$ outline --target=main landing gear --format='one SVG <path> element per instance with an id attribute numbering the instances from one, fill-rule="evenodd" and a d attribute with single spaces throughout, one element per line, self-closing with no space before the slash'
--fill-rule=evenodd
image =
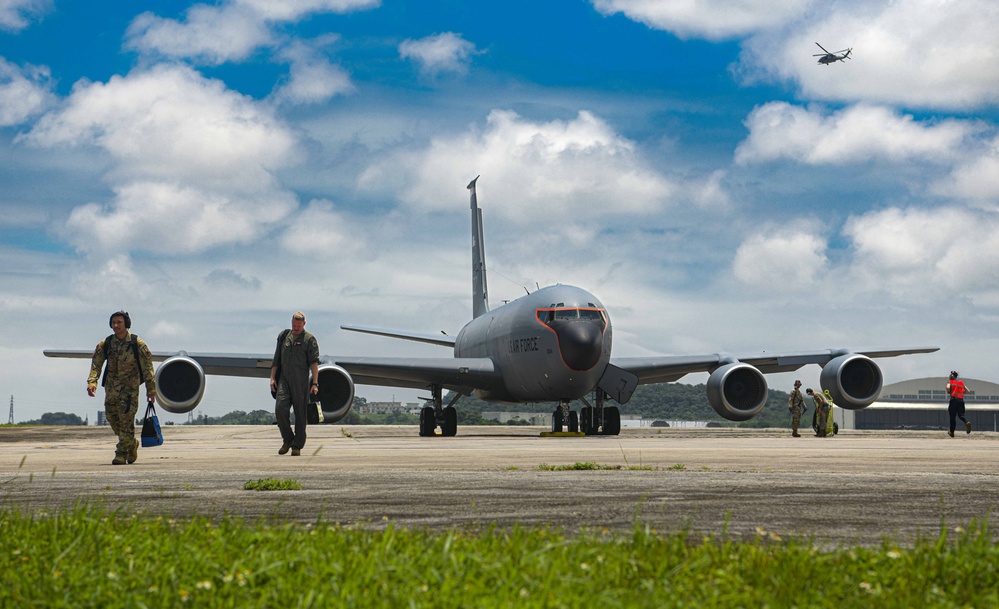
<path id="1" fill-rule="evenodd" d="M 442 387 L 438 385 L 431 385 L 433 406 L 427 406 L 421 409 L 419 431 L 420 437 L 435 436 L 437 426 L 441 427 L 441 436 L 455 436 L 457 429 L 457 414 L 454 404 L 463 395 L 457 392 L 447 407 L 443 407 L 442 396 Z"/>
<path id="2" fill-rule="evenodd" d="M 580 398 L 585 405 L 578 414 L 574 411 L 569 410 L 570 400 L 562 400 L 552 415 L 552 432 L 558 432 L 567 431 L 573 433 L 582 432 L 586 435 L 620 435 L 620 412 L 617 406 L 604 407 L 604 401 L 607 396 L 603 390 L 597 389 L 594 394 L 595 406 L 590 404 L 585 398 Z"/>

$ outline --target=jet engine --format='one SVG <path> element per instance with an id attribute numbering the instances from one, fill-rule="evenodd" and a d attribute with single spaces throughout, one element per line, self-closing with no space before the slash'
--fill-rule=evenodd
<path id="1" fill-rule="evenodd" d="M 820 375 L 820 383 L 823 390 L 828 390 L 836 406 L 852 410 L 865 408 L 878 398 L 883 384 L 883 378 L 880 368 L 869 358 L 861 354 L 850 353 L 833 358 L 824 366 Z"/>
<path id="2" fill-rule="evenodd" d="M 350 410 L 354 396 L 354 383 L 349 373 L 341 367 L 330 364 L 319 365 L 318 373 L 319 377 L 318 398 L 322 405 L 325 423 L 334 423 L 344 418 Z"/>
<path id="3" fill-rule="evenodd" d="M 753 366 L 739 362 L 732 362 L 719 367 L 710 374 L 707 384 L 707 397 L 711 406 L 720 416 L 732 421 L 744 421 L 753 418 L 762 410 L 768 399 L 768 386 L 764 375 Z"/>
<path id="4" fill-rule="evenodd" d="M 185 354 L 184 352 L 166 359 L 158 368 L 155 374 L 157 393 L 157 400 L 164 410 L 176 414 L 183 414 L 191 411 L 197 406 L 203 397 L 205 386 L 205 374 L 199 363 Z"/>

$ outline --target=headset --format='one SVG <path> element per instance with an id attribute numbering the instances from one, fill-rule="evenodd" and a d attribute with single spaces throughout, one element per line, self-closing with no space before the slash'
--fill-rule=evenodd
<path id="1" fill-rule="evenodd" d="M 111 315 L 109 319 L 109 326 L 113 328 L 112 323 L 114 317 L 119 316 L 123 316 L 126 329 L 130 329 L 131 325 L 131 320 L 128 312 L 123 310 L 119 310 Z"/>

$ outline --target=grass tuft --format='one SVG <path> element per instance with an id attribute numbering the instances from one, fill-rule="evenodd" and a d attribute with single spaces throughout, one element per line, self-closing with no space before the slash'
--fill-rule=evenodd
<path id="1" fill-rule="evenodd" d="M 243 485 L 244 490 L 270 491 L 281 490 L 301 490 L 302 486 L 298 481 L 291 479 L 280 480 L 273 478 L 268 478 L 255 481 L 248 481 Z"/>

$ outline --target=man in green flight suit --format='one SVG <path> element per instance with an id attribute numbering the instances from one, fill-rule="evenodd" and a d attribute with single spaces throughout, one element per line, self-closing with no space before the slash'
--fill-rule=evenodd
<path id="1" fill-rule="evenodd" d="M 106 361 L 107 367 L 102 382 L 105 388 L 105 416 L 118 438 L 113 465 L 130 464 L 136 462 L 138 443 L 135 437 L 135 419 L 138 407 L 139 383 L 145 381 L 147 402 L 156 398 L 156 385 L 151 352 L 145 343 L 137 336 L 129 332 L 131 321 L 128 313 L 122 310 L 112 314 L 108 323 L 114 333 L 98 343 L 95 349 L 87 385 L 87 394 L 94 398 L 97 388 L 97 382 Z"/>
<path id="2" fill-rule="evenodd" d="M 275 415 L 283 443 L 277 454 L 285 455 L 291 450 L 292 456 L 299 456 L 306 440 L 307 406 L 309 399 L 318 393 L 318 365 L 320 356 L 317 339 L 310 333 L 305 331 L 306 315 L 300 311 L 293 313 L 290 329 L 283 331 L 278 338 L 270 375 L 270 388 L 275 400 Z M 292 408 L 295 414 L 294 430 L 291 424 Z"/>

